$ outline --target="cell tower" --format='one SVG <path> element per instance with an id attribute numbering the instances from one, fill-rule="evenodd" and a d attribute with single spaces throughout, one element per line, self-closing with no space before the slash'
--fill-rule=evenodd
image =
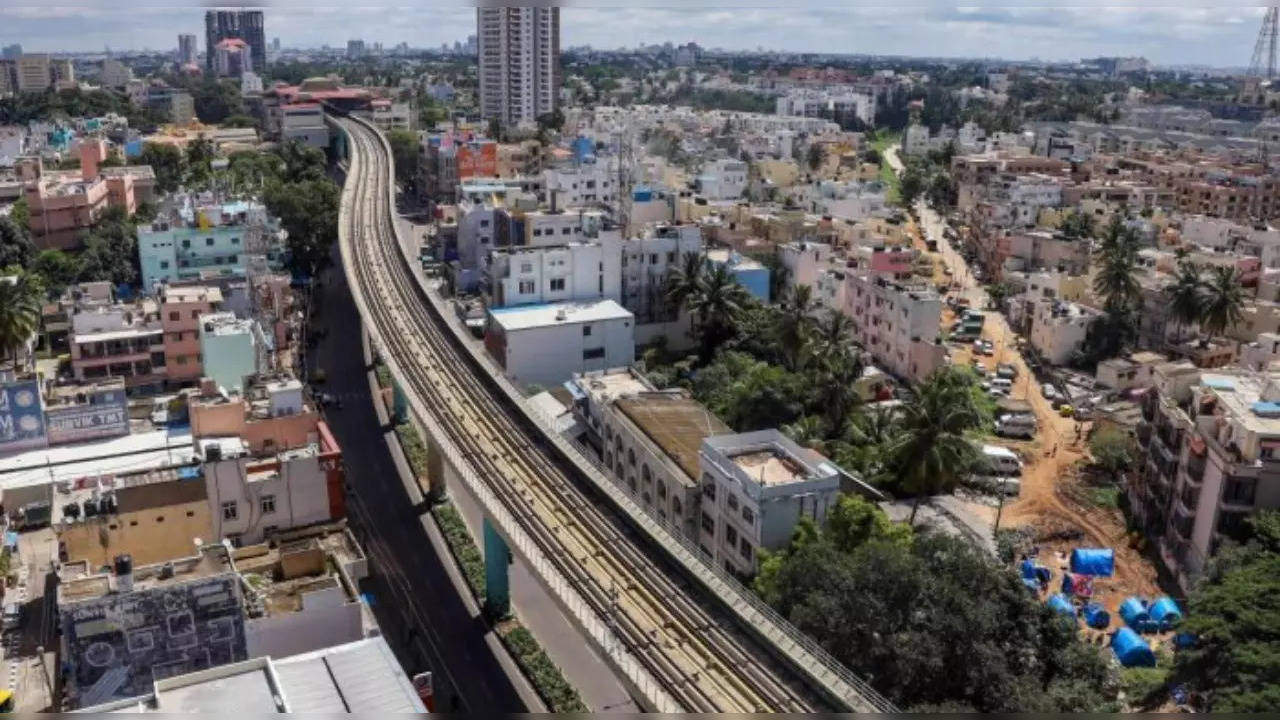
<path id="1" fill-rule="evenodd" d="M 1272 5 L 1268 9 L 1264 17 L 1256 42 L 1251 61 L 1248 76 L 1255 79 L 1269 81 L 1274 79 L 1277 67 L 1277 40 L 1280 33 L 1280 6 Z"/>

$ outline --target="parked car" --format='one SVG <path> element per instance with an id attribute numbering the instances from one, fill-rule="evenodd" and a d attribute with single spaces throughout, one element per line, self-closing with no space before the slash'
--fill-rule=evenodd
<path id="1" fill-rule="evenodd" d="M 1006 414 L 995 421 L 995 434 L 1004 437 L 1014 437 L 1028 439 L 1033 438 L 1038 427 L 1034 416 L 1026 414 Z"/>
<path id="2" fill-rule="evenodd" d="M 1044 383 L 1042 386 L 1042 393 L 1046 400 L 1052 401 L 1058 399 L 1059 394 L 1054 386 L 1050 383 Z"/>
<path id="3" fill-rule="evenodd" d="M 1006 363 L 997 364 L 996 372 L 997 376 L 1002 378 L 1006 378 L 1011 380 L 1016 379 L 1018 373 L 1017 369 L 1014 365 Z"/>

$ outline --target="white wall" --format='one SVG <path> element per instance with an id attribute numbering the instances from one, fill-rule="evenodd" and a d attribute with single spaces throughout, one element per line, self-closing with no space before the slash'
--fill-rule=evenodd
<path id="1" fill-rule="evenodd" d="M 526 384 L 555 385 L 570 379 L 573 373 L 628 366 L 634 363 L 634 318 L 590 322 L 593 331 L 590 337 L 583 337 L 583 323 L 563 323 L 506 332 L 506 373 L 515 381 Z M 606 348 L 604 358 L 583 359 L 584 349 L 602 347 Z"/>
<path id="2" fill-rule="evenodd" d="M 272 527 L 280 530 L 306 526 L 331 519 L 326 475 L 320 466 L 318 455 L 309 455 L 281 462 L 277 478 L 246 483 L 246 468 L 252 463 L 249 458 L 226 459 L 204 464 L 204 471 L 215 534 L 220 538 L 238 534 L 245 543 L 262 542 L 265 528 Z M 237 502 L 237 519 L 224 521 L 222 503 Z M 275 497 L 275 512 L 263 515 L 261 511 L 261 499 L 268 494 Z M 262 464 L 264 460 L 252 460 L 253 465 Z"/>

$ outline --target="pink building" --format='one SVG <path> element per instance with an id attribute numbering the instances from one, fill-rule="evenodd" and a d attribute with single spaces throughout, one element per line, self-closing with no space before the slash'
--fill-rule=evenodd
<path id="1" fill-rule="evenodd" d="M 193 383 L 199 380 L 203 373 L 199 328 L 199 318 L 218 309 L 222 301 L 221 291 L 217 287 L 197 286 L 164 286 L 159 293 L 160 303 L 160 318 L 165 338 L 164 351 L 170 387 Z"/>
<path id="2" fill-rule="evenodd" d="M 68 341 L 73 375 L 78 382 L 91 381 L 106 378 L 123 378 L 129 392 L 157 391 L 163 388 L 166 374 L 165 334 L 159 318 L 159 309 L 153 301 L 145 300 L 134 304 L 101 306 L 87 309 L 72 316 Z"/>
<path id="3" fill-rule="evenodd" d="M 81 171 L 77 174 L 45 171 L 39 157 L 21 158 L 18 164 L 19 178 L 26 183 L 24 191 L 30 214 L 29 224 L 37 248 L 73 249 L 79 246 L 79 232 L 89 227 L 111 206 L 122 207 L 131 215 L 137 210 L 133 175 L 126 173 L 113 173 L 108 177 L 100 173 L 100 165 L 107 155 L 105 142 L 99 140 L 87 140 L 80 143 Z"/>

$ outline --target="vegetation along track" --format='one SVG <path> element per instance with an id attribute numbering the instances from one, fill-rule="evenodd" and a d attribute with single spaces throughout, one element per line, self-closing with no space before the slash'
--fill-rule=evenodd
<path id="1" fill-rule="evenodd" d="M 814 710 L 812 702 L 779 676 L 779 671 L 753 652 L 674 581 L 576 486 L 542 443 L 531 443 L 513 409 L 498 399 L 475 373 L 421 293 L 400 252 L 392 225 L 389 158 L 383 141 L 362 122 L 342 120 L 351 149 L 348 197 L 344 259 L 366 301 L 367 317 L 386 353 L 392 354 L 409 392 L 418 396 L 482 480 L 545 554 L 653 677 L 684 710 L 699 712 L 792 712 Z"/>

